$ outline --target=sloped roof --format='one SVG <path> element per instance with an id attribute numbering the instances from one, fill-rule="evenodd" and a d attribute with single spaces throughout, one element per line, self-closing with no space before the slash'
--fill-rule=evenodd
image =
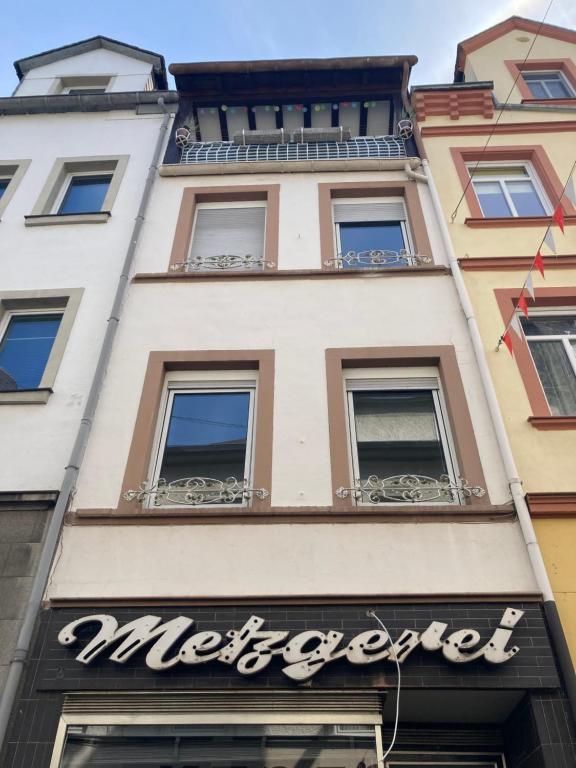
<path id="1" fill-rule="evenodd" d="M 64 59 L 102 48 L 152 64 L 155 82 L 158 89 L 165 90 L 167 86 L 165 61 L 162 55 L 103 36 L 95 36 L 84 40 L 57 48 L 15 61 L 14 66 L 20 80 L 30 70 Z"/>
<path id="2" fill-rule="evenodd" d="M 474 51 L 512 31 L 517 30 L 576 44 L 576 31 L 566 28 L 540 22 L 518 16 L 513 16 L 463 41 L 458 44 L 454 78 L 455 82 L 461 79 L 467 56 Z"/>

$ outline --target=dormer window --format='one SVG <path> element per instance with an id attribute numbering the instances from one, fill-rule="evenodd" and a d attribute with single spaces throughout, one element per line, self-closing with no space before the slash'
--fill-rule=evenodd
<path id="1" fill-rule="evenodd" d="M 57 92 L 61 95 L 95 94 L 104 93 L 108 90 L 112 78 L 109 76 L 69 76 L 59 78 L 58 84 L 59 88 Z"/>

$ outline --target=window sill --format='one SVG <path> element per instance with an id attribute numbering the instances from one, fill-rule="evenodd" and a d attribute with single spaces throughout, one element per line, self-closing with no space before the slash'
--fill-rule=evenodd
<path id="1" fill-rule="evenodd" d="M 427 265 L 429 266 L 356 270 L 330 268 L 283 270 L 274 269 L 250 271 L 186 272 L 178 272 L 139 273 L 133 276 L 133 282 L 179 281 L 247 279 L 267 279 L 316 278 L 345 278 L 367 279 L 430 275 L 445 275 L 451 273 L 450 267 L 441 265 Z"/>
<path id="2" fill-rule="evenodd" d="M 367 507 L 348 506 L 343 508 L 325 507 L 273 507 L 266 509 L 219 507 L 190 508 L 172 507 L 145 509 L 139 506 L 132 510 L 123 506 L 116 509 L 80 509 L 70 514 L 68 522 L 77 524 L 142 525 L 200 524 L 302 524 L 367 523 L 448 522 L 507 521 L 516 514 L 512 506 L 504 505 L 426 505 L 413 504 L 407 505 L 378 505 Z"/>
<path id="3" fill-rule="evenodd" d="M 100 212 L 78 214 L 51 214 L 29 215 L 25 216 L 25 226 L 40 226 L 60 224 L 95 224 L 106 223 L 111 216 L 111 211 L 102 211 Z"/>
<path id="4" fill-rule="evenodd" d="M 0 405 L 5 404 L 9 405 L 18 404 L 46 404 L 53 391 L 51 388 L 40 388 L 36 389 L 5 391 L 0 391 Z"/>
<path id="5" fill-rule="evenodd" d="M 576 430 L 576 416 L 554 416 L 533 416 L 528 418 L 528 422 L 535 428 L 539 430 L 548 431 L 556 430 L 560 431 L 569 430 Z"/>
<path id="6" fill-rule="evenodd" d="M 472 228 L 491 228 L 514 227 L 541 227 L 555 223 L 551 216 L 531 216 L 529 217 L 495 217 L 491 218 L 479 217 L 469 217 L 464 220 L 465 225 Z M 565 225 L 571 225 L 576 224 L 576 215 L 564 215 L 564 221 Z"/>

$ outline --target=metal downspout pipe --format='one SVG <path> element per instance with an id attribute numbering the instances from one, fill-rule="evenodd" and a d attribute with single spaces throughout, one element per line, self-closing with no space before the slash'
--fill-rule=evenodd
<path id="1" fill-rule="evenodd" d="M 27 661 L 36 620 L 50 573 L 51 567 L 57 548 L 64 519 L 84 455 L 111 353 L 113 343 L 116 333 L 138 242 L 171 115 L 162 97 L 157 100 L 164 113 L 125 257 L 119 278 L 113 303 L 86 403 L 59 494 L 46 534 L 13 657 L 10 664 L 4 690 L 0 704 L 0 754 L 3 747 L 11 713 L 25 665 Z"/>
<path id="2" fill-rule="evenodd" d="M 495 391 L 474 312 L 452 243 L 428 161 L 424 159 L 422 163 L 424 174 L 414 172 L 408 164 L 404 171 L 411 178 L 428 184 L 436 217 L 438 222 L 461 306 L 465 316 L 482 384 L 516 512 L 536 581 L 543 598 L 543 609 L 546 617 L 574 720 L 576 723 L 576 676 L 552 589 L 526 501 Z"/>

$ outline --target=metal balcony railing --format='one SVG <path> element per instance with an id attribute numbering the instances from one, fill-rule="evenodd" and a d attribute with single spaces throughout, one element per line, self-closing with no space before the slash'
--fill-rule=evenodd
<path id="1" fill-rule="evenodd" d="M 183 148 L 180 163 L 189 165 L 204 164 L 257 162 L 280 162 L 364 159 L 403 159 L 407 157 L 404 139 L 396 136 L 384 136 L 380 137 L 362 137 L 340 142 L 322 142 L 271 144 L 257 144 L 237 145 L 232 142 L 192 143 Z"/>
<path id="2" fill-rule="evenodd" d="M 141 503 L 149 499 L 151 506 L 182 505 L 191 506 L 239 504 L 248 501 L 254 497 L 262 500 L 269 496 L 268 490 L 261 488 L 252 488 L 248 479 L 244 478 L 239 480 L 234 477 L 229 477 L 223 480 L 214 478 L 192 477 L 182 478 L 168 482 L 161 477 L 156 483 L 143 482 L 137 490 L 130 489 L 122 494 L 122 498 L 127 501 L 135 500 Z"/>

